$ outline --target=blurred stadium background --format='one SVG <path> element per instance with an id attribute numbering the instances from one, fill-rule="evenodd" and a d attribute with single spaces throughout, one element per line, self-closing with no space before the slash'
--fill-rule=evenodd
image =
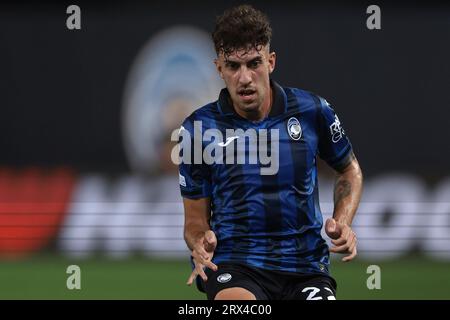
<path id="1" fill-rule="evenodd" d="M 176 167 L 170 162 L 170 134 L 194 108 L 216 99 L 218 91 L 223 85 L 215 74 L 212 61 L 214 53 L 209 37 L 216 15 L 238 1 L 190 2 L 159 1 L 111 3 L 101 2 L 77 3 L 81 9 L 81 30 L 67 30 L 67 5 L 56 2 L 34 3 L 2 3 L 0 14 L 0 299 L 204 299 L 203 295 L 184 284 L 190 272 L 187 252 L 182 236 L 183 215 Z M 450 204 L 449 143 L 450 6 L 439 3 L 396 5 L 381 4 L 382 30 L 371 31 L 366 28 L 366 5 L 259 1 L 255 5 L 270 15 L 274 31 L 272 46 L 278 57 L 274 78 L 283 85 L 303 88 L 320 94 L 334 105 L 351 139 L 366 177 L 365 192 L 354 226 L 359 238 L 359 257 L 349 265 L 333 259 L 331 271 L 338 281 L 338 299 L 450 299 Z M 332 213 L 332 173 L 321 164 L 321 205 L 325 218 Z M 73 263 L 81 268 L 81 290 L 68 290 L 66 268 Z M 376 264 L 381 268 L 381 290 L 369 290 L 366 285 L 368 266 Z"/>

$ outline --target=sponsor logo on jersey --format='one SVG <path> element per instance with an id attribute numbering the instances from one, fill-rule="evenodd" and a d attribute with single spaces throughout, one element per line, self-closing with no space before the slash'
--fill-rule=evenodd
<path id="1" fill-rule="evenodd" d="M 185 178 L 183 175 L 179 174 L 179 184 L 184 187 L 186 187 L 186 183 Z"/>
<path id="2" fill-rule="evenodd" d="M 333 142 L 336 143 L 341 140 L 343 136 L 345 133 L 341 125 L 341 123 L 337 115 L 335 115 L 335 120 L 330 126 L 330 130 Z"/>
<path id="3" fill-rule="evenodd" d="M 236 139 L 240 138 L 238 137 L 240 136 L 231 136 L 233 137 L 228 137 L 226 140 L 226 142 L 220 142 L 217 144 L 221 147 L 225 147 L 229 144 Z"/>

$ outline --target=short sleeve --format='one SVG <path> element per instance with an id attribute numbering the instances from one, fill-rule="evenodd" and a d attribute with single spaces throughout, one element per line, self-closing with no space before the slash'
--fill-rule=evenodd
<path id="1" fill-rule="evenodd" d="M 318 97 L 320 101 L 319 111 L 317 116 L 319 129 L 319 156 L 333 168 L 336 169 L 348 162 L 352 152 L 352 146 L 348 137 L 338 116 L 331 105 L 324 99 L 320 97 Z"/>
<path id="2" fill-rule="evenodd" d="M 211 184 L 210 169 L 203 161 L 201 156 L 196 158 L 202 159 L 200 161 L 196 161 L 195 153 L 202 155 L 203 152 L 202 147 L 201 133 L 194 134 L 196 130 L 199 131 L 194 122 L 188 118 L 188 119 L 184 121 L 179 131 L 179 138 L 178 142 L 180 147 L 179 180 L 180 189 L 182 197 L 193 199 L 202 198 L 211 196 Z"/>

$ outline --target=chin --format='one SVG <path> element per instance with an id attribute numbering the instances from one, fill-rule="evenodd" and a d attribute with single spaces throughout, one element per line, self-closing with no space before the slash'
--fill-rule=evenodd
<path id="1" fill-rule="evenodd" d="M 240 109 L 246 112 L 254 112 L 258 111 L 259 107 L 259 104 L 255 102 L 252 103 L 247 105 L 241 105 L 241 107 Z"/>

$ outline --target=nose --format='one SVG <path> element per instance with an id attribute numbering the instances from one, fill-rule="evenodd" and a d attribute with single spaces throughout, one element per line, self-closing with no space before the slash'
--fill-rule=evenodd
<path id="1" fill-rule="evenodd" d="M 250 84 L 252 80 L 251 76 L 251 72 L 246 66 L 242 66 L 240 69 L 239 78 L 239 82 L 240 86 L 246 86 Z"/>

